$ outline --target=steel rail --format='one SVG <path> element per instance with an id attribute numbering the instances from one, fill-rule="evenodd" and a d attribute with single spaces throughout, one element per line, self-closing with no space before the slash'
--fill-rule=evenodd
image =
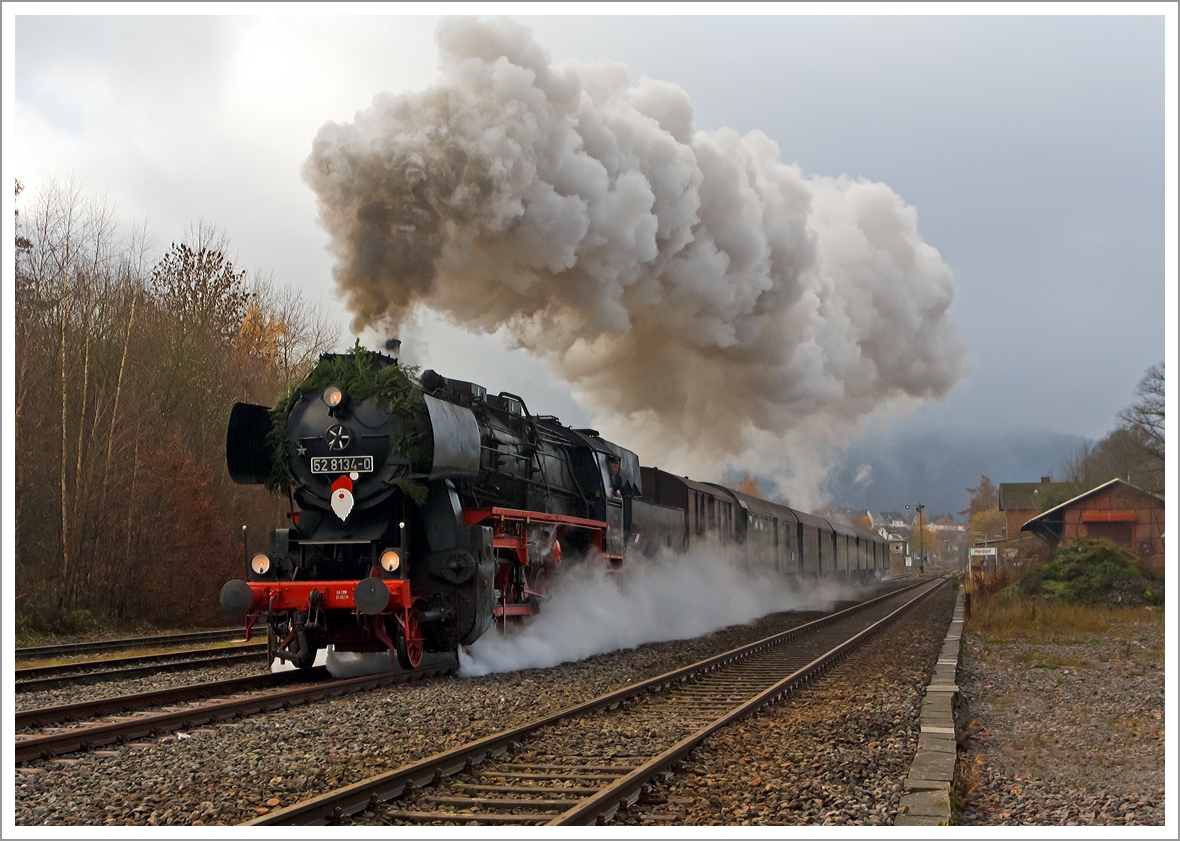
<path id="1" fill-rule="evenodd" d="M 256 653 L 265 649 L 265 641 L 239 644 L 238 645 L 183 649 L 172 652 L 144 655 L 83 660 L 44 666 L 18 668 L 14 671 L 17 680 L 57 676 L 64 672 L 84 670 L 107 667 L 118 667 L 155 664 L 183 657 L 192 657 L 229 652 L 238 652 L 246 650 Z"/>
<path id="2" fill-rule="evenodd" d="M 710 673 L 770 648 L 808 636 L 821 629 L 921 585 L 915 584 L 877 597 L 850 608 L 644 681 L 551 714 L 519 726 L 365 779 L 273 811 L 241 824 L 245 826 L 283 825 L 318 825 L 363 811 L 371 805 L 399 797 L 411 789 L 424 787 L 472 767 L 490 757 L 502 756 L 525 737 L 565 720 L 607 709 L 615 709 L 648 693 L 658 693 L 698 676 Z"/>
<path id="3" fill-rule="evenodd" d="M 188 650 L 158 655 L 75 662 L 51 667 L 39 667 L 15 670 L 16 680 L 14 687 L 16 692 L 42 691 L 67 686 L 82 685 L 104 681 L 150 676 L 163 672 L 178 671 L 256 660 L 262 666 L 265 653 L 265 643 L 251 643 L 238 646 Z"/>
<path id="4" fill-rule="evenodd" d="M 747 717 L 780 700 L 799 686 L 817 676 L 848 656 L 918 603 L 945 585 L 945 580 L 913 597 L 884 617 L 728 712 L 604 788 L 600 792 L 585 799 L 569 810 L 546 824 L 550 826 L 597 825 L 610 821 L 621 807 L 633 805 L 638 799 L 644 786 L 684 757 L 711 735 L 729 724 Z"/>
<path id="5" fill-rule="evenodd" d="M 106 715 L 113 715 L 172 704 L 189 702 L 222 695 L 265 689 L 301 681 L 313 682 L 328 679 L 330 675 L 326 667 L 321 666 L 304 672 L 296 670 L 261 674 L 206 683 L 194 684 L 108 698 L 24 710 L 15 712 L 15 730 L 52 726 L 63 722 L 78 721 Z"/>
<path id="6" fill-rule="evenodd" d="M 234 640 L 245 636 L 243 628 L 239 627 L 166 635 L 161 635 L 36 646 L 15 649 L 15 658 L 20 659 L 53 658 L 67 655 L 121 651 L 136 649 L 164 648 L 182 645 Z"/>
<path id="7" fill-rule="evenodd" d="M 320 683 L 245 698 L 217 701 L 181 710 L 146 715 L 116 722 L 69 729 L 59 733 L 15 739 L 15 761 L 20 763 L 147 736 L 152 736 L 203 725 L 213 722 L 268 711 L 451 673 L 457 668 L 458 660 L 450 660 L 409 671 L 388 673 Z"/>

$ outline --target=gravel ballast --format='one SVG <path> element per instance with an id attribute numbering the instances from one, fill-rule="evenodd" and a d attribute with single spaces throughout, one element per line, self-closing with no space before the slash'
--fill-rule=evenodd
<path id="1" fill-rule="evenodd" d="M 955 594 L 948 586 L 822 677 L 758 715 L 725 728 L 688 756 L 681 771 L 615 822 L 626 825 L 889 825 L 896 816 L 904 779 L 917 746 L 922 695 L 951 617 Z"/>
<path id="2" fill-rule="evenodd" d="M 269 669 L 264 662 L 265 654 L 259 654 L 256 662 L 248 662 L 161 673 L 148 677 L 129 679 L 100 680 L 93 683 L 61 687 L 57 689 L 15 693 L 15 710 L 21 711 L 117 697 L 125 695 L 188 686 L 198 683 L 204 684 L 267 673 Z"/>
<path id="3" fill-rule="evenodd" d="M 1145 613 L 1145 618 L 1120 627 L 1116 633 L 1076 635 L 1067 643 L 989 642 L 972 632 L 965 636 L 959 671 L 960 700 L 957 716 L 961 743 L 958 787 L 963 796 L 957 819 L 964 825 L 1162 825 L 1164 821 L 1164 629 L 1162 616 Z"/>
<path id="4" fill-rule="evenodd" d="M 469 679 L 432 680 L 252 717 L 114 749 L 32 763 L 17 771 L 15 817 L 19 825 L 173 825 L 238 823 L 273 809 L 507 728 L 618 688 L 818 618 L 816 612 L 772 615 L 749 626 L 734 626 L 696 639 L 645 645 L 547 669 L 534 669 Z"/>

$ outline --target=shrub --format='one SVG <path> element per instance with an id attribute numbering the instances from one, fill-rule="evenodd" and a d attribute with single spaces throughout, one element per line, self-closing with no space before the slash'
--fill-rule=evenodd
<path id="1" fill-rule="evenodd" d="M 1000 593 L 1001 602 L 1011 604 L 1020 599 L 1042 599 L 1070 604 L 1135 607 L 1145 605 L 1159 605 L 1163 603 L 1162 582 L 1146 579 L 1137 558 L 1128 551 L 1106 539 L 1083 538 L 1059 549 L 1047 563 L 1026 565 L 1019 579 Z"/>
<path id="2" fill-rule="evenodd" d="M 67 634 L 83 636 L 92 636 L 108 632 L 113 628 L 109 617 L 100 616 L 87 609 L 75 609 L 65 613 L 60 623 L 60 630 Z"/>

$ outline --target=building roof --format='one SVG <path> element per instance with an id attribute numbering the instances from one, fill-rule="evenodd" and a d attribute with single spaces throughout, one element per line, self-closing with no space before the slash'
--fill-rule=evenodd
<path id="1" fill-rule="evenodd" d="M 1120 485 L 1143 496 L 1156 500 L 1163 506 L 1164 498 L 1117 478 L 1077 495 L 1054 507 L 1032 518 L 1021 526 L 1021 532 L 1025 531 L 1046 536 L 1060 536 L 1063 520 L 1064 511 L 1084 499 Z"/>
<path id="2" fill-rule="evenodd" d="M 1042 478 L 1042 481 L 1033 483 L 1000 483 L 998 494 L 998 506 L 1000 510 L 1040 510 L 1045 498 L 1060 498 L 1063 494 L 1071 496 L 1078 492 L 1078 488 L 1074 483 L 1060 482 L 1052 482 Z"/>

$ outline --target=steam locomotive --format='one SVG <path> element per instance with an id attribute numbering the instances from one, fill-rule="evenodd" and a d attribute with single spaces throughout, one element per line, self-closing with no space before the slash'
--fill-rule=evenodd
<path id="1" fill-rule="evenodd" d="M 405 668 L 417 668 L 425 651 L 451 652 L 480 638 L 493 624 L 525 619 L 543 609 L 550 583 L 562 564 L 591 557 L 617 569 L 631 553 L 649 553 L 662 546 L 680 551 L 705 538 L 740 547 L 748 563 L 801 579 L 843 575 L 863 578 L 888 568 L 885 540 L 714 484 L 698 482 L 640 465 L 636 454 L 601 437 L 595 429 L 571 429 L 550 415 L 532 415 L 523 397 L 503 391 L 494 396 L 478 385 L 400 366 L 395 357 L 358 346 L 348 353 L 323 355 L 312 372 L 273 408 L 243 403 L 233 406 L 227 430 L 226 455 L 230 477 L 239 484 L 265 484 L 289 497 L 291 526 L 272 530 L 268 549 L 252 556 L 244 580 L 229 581 L 221 591 L 222 608 L 246 621 L 247 633 L 261 619 L 266 624 L 269 655 L 308 669 L 323 646 L 351 652 L 386 651 Z"/>

